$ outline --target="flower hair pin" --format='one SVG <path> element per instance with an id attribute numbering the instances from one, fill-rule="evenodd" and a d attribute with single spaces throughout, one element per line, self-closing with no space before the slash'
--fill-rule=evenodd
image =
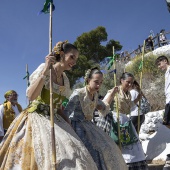
<path id="1" fill-rule="evenodd" d="M 61 41 L 57 43 L 54 47 L 52 51 L 53 54 L 56 55 L 60 54 L 60 53 L 62 50 L 64 44 L 68 43 L 68 40 L 66 40 L 63 42 Z"/>

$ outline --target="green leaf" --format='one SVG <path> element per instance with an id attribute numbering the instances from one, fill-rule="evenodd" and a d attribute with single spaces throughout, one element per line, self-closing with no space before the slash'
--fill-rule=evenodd
<path id="1" fill-rule="evenodd" d="M 139 70 L 141 70 L 143 66 L 143 61 L 141 61 L 139 66 Z"/>

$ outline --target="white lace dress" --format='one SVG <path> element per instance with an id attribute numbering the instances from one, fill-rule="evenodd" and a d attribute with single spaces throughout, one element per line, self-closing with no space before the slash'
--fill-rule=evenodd
<path id="1" fill-rule="evenodd" d="M 43 109 L 41 114 L 41 106 L 39 109 L 39 105 L 48 108 L 48 106 L 43 100 L 39 99 L 40 100 L 33 101 L 31 105 L 20 114 L 13 122 L 9 128 L 0 145 L 0 169 L 7 170 L 29 170 L 27 169 L 36 170 L 48 170 L 52 169 L 52 149 L 51 130 L 51 126 L 48 113 L 48 109 Z M 97 167 L 88 151 L 84 145 L 69 124 L 64 121 L 60 116 L 55 117 L 55 123 L 54 127 L 55 131 L 55 139 L 57 170 L 97 170 Z M 57 84 L 53 84 L 54 88 L 54 93 L 67 98 L 70 93 L 69 83 L 68 79 L 64 73 L 64 86 L 58 86 Z M 43 68 L 45 64 L 41 64 L 33 73 L 30 77 L 30 87 L 40 75 Z M 48 92 L 49 88 L 49 76 L 47 76 L 45 83 L 45 88 Z"/>

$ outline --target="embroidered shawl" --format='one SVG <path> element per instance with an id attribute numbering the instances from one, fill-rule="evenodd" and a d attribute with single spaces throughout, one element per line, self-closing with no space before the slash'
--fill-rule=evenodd
<path id="1" fill-rule="evenodd" d="M 123 91 L 121 86 L 119 86 L 119 92 L 117 93 L 118 101 L 118 107 L 119 113 L 128 114 L 130 114 L 130 110 L 132 105 L 131 96 L 130 92 L 128 90 L 126 94 L 124 91 Z M 116 100 L 116 95 L 115 97 L 115 102 Z"/>
<path id="2" fill-rule="evenodd" d="M 98 100 L 98 95 L 97 91 L 94 95 L 94 100 L 92 101 L 89 97 L 88 92 L 86 87 L 80 89 L 76 89 L 76 91 L 78 91 L 79 98 L 82 109 L 83 112 L 86 120 L 92 120 L 94 111 L 95 111 L 96 107 L 98 104 L 102 106 L 102 108 L 103 109 L 99 110 L 99 115 L 101 115 L 105 116 L 109 111 L 110 107 L 108 103 L 100 101 L 98 101 L 99 99 Z"/>

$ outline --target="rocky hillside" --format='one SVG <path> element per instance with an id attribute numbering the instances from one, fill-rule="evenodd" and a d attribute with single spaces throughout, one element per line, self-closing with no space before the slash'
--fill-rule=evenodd
<path id="1" fill-rule="evenodd" d="M 164 87 L 164 72 L 160 72 L 159 74 L 151 74 L 149 70 L 149 68 L 147 72 L 146 68 L 144 74 L 143 72 L 142 83 L 142 89 L 144 93 L 148 99 L 151 105 L 153 111 L 164 109 L 165 102 Z M 157 69 L 154 62 L 157 57 L 161 55 L 164 55 L 168 57 L 170 62 L 170 45 L 166 45 L 158 48 L 151 52 L 148 52 L 148 53 L 144 55 L 144 59 L 154 58 L 148 67 Z M 133 65 L 133 63 L 135 60 L 135 58 L 130 61 L 130 62 L 126 64 L 126 66 Z M 137 79 L 139 80 L 138 76 Z"/>

